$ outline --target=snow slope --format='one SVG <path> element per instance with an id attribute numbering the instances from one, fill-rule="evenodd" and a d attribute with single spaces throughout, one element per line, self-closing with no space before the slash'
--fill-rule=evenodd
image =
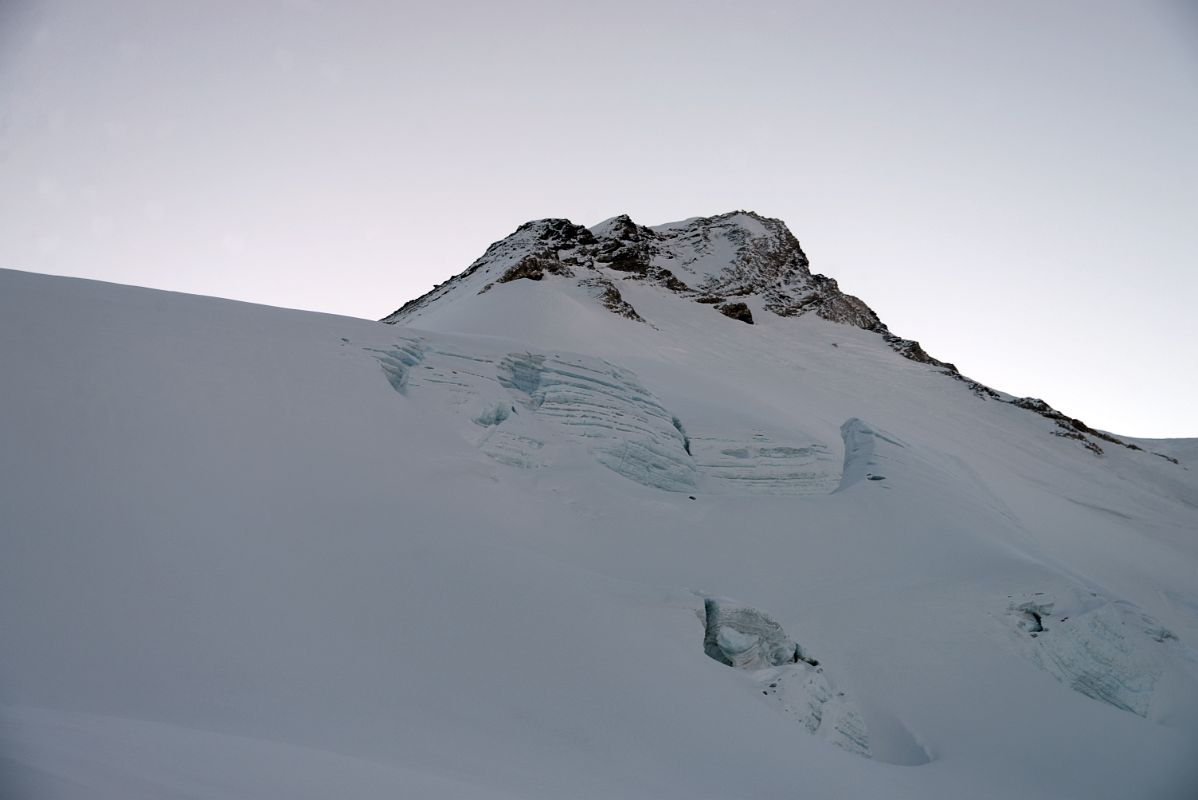
<path id="1" fill-rule="evenodd" d="M 643 798 L 814 797 L 1189 798 L 1198 784 L 1198 482 L 1193 465 L 1114 445 L 1098 457 L 1040 415 L 979 394 L 933 365 L 902 358 L 878 332 L 810 315 L 778 316 L 750 293 L 751 326 L 639 276 L 598 267 L 640 319 L 614 314 L 590 286 L 552 274 L 452 292 L 401 326 L 0 270 L 0 521 L 0 798 L 248 797 Z M 1193 442 L 1162 442 L 1160 452 L 1193 453 Z"/>

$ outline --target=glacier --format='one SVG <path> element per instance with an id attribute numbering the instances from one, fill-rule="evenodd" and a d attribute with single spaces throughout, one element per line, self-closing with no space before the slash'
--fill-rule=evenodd
<path id="1" fill-rule="evenodd" d="M 641 242 L 694 260 L 666 268 L 688 291 L 670 288 L 662 250 L 643 263 L 622 219 L 609 223 L 630 240 L 594 257 L 563 247 L 541 257 L 569 268 L 500 282 L 549 226 L 530 227 L 394 325 L 0 269 L 0 373 L 5 379 L 0 427 L 0 798 L 254 797 L 635 798 L 818 797 L 1189 798 L 1198 784 L 1198 484 L 1193 440 L 1103 440 L 1099 455 L 1047 416 L 985 392 L 936 363 L 900 354 L 885 332 L 814 313 L 781 313 L 812 296 L 832 310 L 853 310 L 821 284 L 786 280 L 794 265 L 765 246 L 737 249 L 770 227 L 732 217 L 691 230 L 683 222 Z M 743 289 L 754 325 L 726 317 L 697 299 Z M 621 315 L 579 279 L 592 269 L 638 316 Z M 718 265 L 748 252 L 729 275 Z M 710 599 L 727 623 L 711 625 Z"/>

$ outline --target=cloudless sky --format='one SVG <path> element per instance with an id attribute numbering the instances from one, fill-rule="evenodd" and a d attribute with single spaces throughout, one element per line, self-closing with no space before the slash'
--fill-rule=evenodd
<path id="1" fill-rule="evenodd" d="M 786 220 L 820 271 L 869 303 L 892 329 L 995 388 L 1043 399 L 1096 427 L 1139 436 L 1198 436 L 1198 4 L 1185 0 L 1064 0 L 860 2 L 511 2 L 0 0 L 0 267 L 79 276 L 377 319 L 464 268 L 490 244 L 529 219 L 558 215 L 588 225 L 622 212 L 646 225 L 743 208 Z"/>

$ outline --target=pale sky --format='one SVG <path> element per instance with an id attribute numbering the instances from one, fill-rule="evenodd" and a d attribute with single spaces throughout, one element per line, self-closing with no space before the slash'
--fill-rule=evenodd
<path id="1" fill-rule="evenodd" d="M 1198 3 L 1187 0 L 1066 0 L 866 2 L 388 2 L 364 0 L 0 0 L 0 267 L 77 276 L 377 319 L 457 272 L 525 220 L 555 215 L 590 225 L 621 212 L 646 225 L 743 208 L 786 221 L 819 271 L 866 301 L 888 325 L 972 377 L 1014 394 L 1039 397 L 1096 427 L 1137 436 L 1198 436 L 1198 274 Z"/>

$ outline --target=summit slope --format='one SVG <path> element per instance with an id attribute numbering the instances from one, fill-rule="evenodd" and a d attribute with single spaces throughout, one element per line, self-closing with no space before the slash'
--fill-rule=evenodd
<path id="1" fill-rule="evenodd" d="M 934 358 L 916 341 L 894 335 L 865 302 L 841 291 L 835 279 L 813 272 L 799 242 L 783 222 L 745 210 L 648 227 L 636 224 L 626 215 L 616 216 L 588 229 L 562 218 L 530 221 L 493 245 L 465 271 L 382 319 L 385 323 L 484 332 L 477 324 L 464 328 L 463 314 L 478 312 L 487 321 L 506 300 L 472 300 L 512 282 L 543 280 L 553 285 L 558 304 L 565 296 L 583 304 L 595 303 L 620 316 L 655 327 L 655 316 L 644 317 L 628 299 L 630 293 L 643 297 L 651 286 L 655 302 L 665 296 L 700 305 L 745 323 L 810 315 L 876 333 L 897 354 L 965 383 L 979 398 L 1010 403 L 1053 421 L 1053 434 L 1076 440 L 1097 456 L 1104 452 L 1102 442 L 1137 450 L 1140 446 L 1094 428 L 1036 398 L 1017 398 L 963 376 L 954 365 Z M 673 304 L 663 305 L 661 315 L 687 313 Z M 494 330 L 508 329 L 498 318 Z"/>
<path id="2" fill-rule="evenodd" d="M 902 357 L 880 330 L 820 314 L 819 282 L 780 231 L 755 217 L 734 215 L 644 229 L 617 218 L 590 230 L 555 222 L 527 225 L 461 275 L 397 313 L 395 325 L 0 270 L 0 372 L 6 380 L 0 427 L 0 638 L 0 796 L 24 798 L 250 797 L 637 798 L 817 797 L 1190 798 L 1198 781 L 1198 539 L 1198 488 L 1191 439 L 1087 450 L 1054 419 L 981 391 L 939 365 Z M 752 326 L 699 301 L 715 295 L 750 309 Z M 770 311 L 815 296 L 794 316 Z M 636 313 L 621 314 L 602 280 Z"/>
<path id="3" fill-rule="evenodd" d="M 783 317 L 815 312 L 821 317 L 881 332 L 887 331 L 872 311 L 857 298 L 842 293 L 833 279 L 810 272 L 808 259 L 785 223 L 744 210 L 706 218 L 697 218 L 651 227 L 638 225 L 626 215 L 614 217 L 588 229 L 564 219 L 535 220 L 519 227 L 515 233 L 491 246 L 484 255 L 459 276 L 403 306 L 383 320 L 390 323 L 413 322 L 423 317 L 430 306 L 466 292 L 485 293 L 496 284 L 522 279 L 541 280 L 547 275 L 575 279 L 578 285 L 601 287 L 599 298 L 610 310 L 637 319 L 621 299 L 612 278 L 637 280 L 664 287 L 677 295 L 719 308 L 752 297 L 761 307 Z"/>

